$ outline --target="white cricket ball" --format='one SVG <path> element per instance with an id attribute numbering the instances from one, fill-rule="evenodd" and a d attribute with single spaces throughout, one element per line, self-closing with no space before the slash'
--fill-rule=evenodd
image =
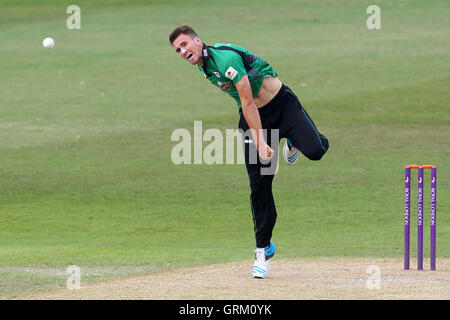
<path id="1" fill-rule="evenodd" d="M 43 47 L 49 49 L 54 47 L 54 40 L 52 38 L 48 37 L 44 39 L 42 45 L 43 43 Z"/>

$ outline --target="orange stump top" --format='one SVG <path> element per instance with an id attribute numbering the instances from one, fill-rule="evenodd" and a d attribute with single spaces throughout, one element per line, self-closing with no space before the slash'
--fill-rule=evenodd
<path id="1" fill-rule="evenodd" d="M 419 167 L 425 169 L 437 168 L 436 167 L 436 165 L 426 164 L 428 165 L 422 165 L 412 164 L 410 165 L 406 165 L 405 167 L 412 169 L 418 169 Z"/>

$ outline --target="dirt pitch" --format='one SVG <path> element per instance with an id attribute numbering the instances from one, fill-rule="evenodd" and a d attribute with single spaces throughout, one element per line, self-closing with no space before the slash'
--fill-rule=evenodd
<path id="1" fill-rule="evenodd" d="M 79 289 L 70 290 L 66 288 L 34 293 L 17 297 L 13 299 L 139 299 L 166 300 L 200 299 L 217 300 L 226 299 L 237 300 L 243 299 L 258 300 L 289 299 L 301 300 L 306 299 L 435 299 L 450 299 L 450 260 L 439 259 L 437 263 L 437 271 L 429 271 L 429 264 L 425 260 L 423 272 L 415 270 L 415 263 L 411 261 L 411 270 L 406 271 L 402 269 L 403 263 L 401 259 L 350 259 L 313 258 L 294 260 L 273 260 L 271 264 L 272 271 L 269 279 L 253 279 L 250 273 L 253 261 L 252 260 L 216 265 L 177 269 L 165 272 L 85 284 Z"/>

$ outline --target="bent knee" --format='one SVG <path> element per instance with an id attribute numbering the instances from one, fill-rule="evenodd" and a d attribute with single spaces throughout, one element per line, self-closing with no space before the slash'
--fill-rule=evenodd
<path id="1" fill-rule="evenodd" d="M 317 152 L 305 154 L 306 157 L 311 160 L 316 161 L 320 160 L 324 155 L 326 152 L 325 148 L 320 150 L 315 151 Z"/>
<path id="2" fill-rule="evenodd" d="M 316 161 L 320 160 L 324 156 L 328 149 L 328 142 L 329 141 L 325 140 L 326 143 L 325 143 L 320 146 L 319 146 L 313 150 L 308 151 L 310 152 L 304 153 L 304 154 L 307 158 L 311 160 Z"/>

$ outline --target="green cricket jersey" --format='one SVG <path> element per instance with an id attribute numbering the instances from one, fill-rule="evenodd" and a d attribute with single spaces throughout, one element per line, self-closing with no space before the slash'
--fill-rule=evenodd
<path id="1" fill-rule="evenodd" d="M 247 73 L 254 98 L 258 93 L 265 77 L 278 75 L 267 62 L 243 47 L 231 44 L 225 44 L 217 43 L 213 46 L 203 45 L 203 53 L 204 67 L 197 65 L 202 73 L 210 82 L 218 87 L 223 91 L 227 93 L 236 100 L 238 107 L 242 107 L 235 84 Z"/>

